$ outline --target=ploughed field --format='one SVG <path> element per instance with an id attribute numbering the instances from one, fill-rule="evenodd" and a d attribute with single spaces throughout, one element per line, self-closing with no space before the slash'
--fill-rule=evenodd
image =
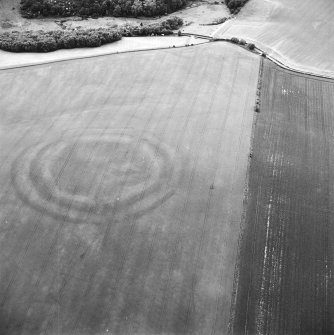
<path id="1" fill-rule="evenodd" d="M 301 334 L 334 334 L 333 283 L 333 248 L 334 242 L 333 219 L 333 173 L 334 81 L 321 80 L 283 70 L 266 59 L 264 66 L 261 96 L 261 111 L 254 126 L 252 159 L 250 164 L 246 212 L 240 252 L 234 310 L 233 334 Z"/>
<path id="2" fill-rule="evenodd" d="M 290 67 L 299 70 L 334 77 L 334 64 L 333 60 L 334 50 L 334 2 L 330 0 L 251 0 L 246 3 L 236 18 L 228 21 L 219 30 L 215 32 L 214 37 L 221 37 L 225 38 L 238 37 L 254 43 L 269 54 Z"/>
<path id="3" fill-rule="evenodd" d="M 106 56 L 0 71 L 0 207 L 0 334 L 6 334 L 225 334 L 228 327 L 242 211 L 259 63 L 258 57 L 232 45 L 220 43 L 189 48 L 152 51 Z M 322 231 L 322 224 L 316 231 Z"/>

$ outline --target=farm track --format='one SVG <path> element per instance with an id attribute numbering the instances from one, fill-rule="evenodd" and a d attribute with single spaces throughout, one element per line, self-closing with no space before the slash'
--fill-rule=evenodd
<path id="1" fill-rule="evenodd" d="M 84 55 L 75 57 L 55 59 L 43 60 L 39 62 L 29 63 L 28 61 L 26 64 L 22 63 L 18 63 L 17 65 L 11 65 L 0 67 L 0 71 L 33 66 L 36 66 L 44 64 L 49 64 L 61 62 L 65 62 L 70 60 L 85 59 L 90 58 L 101 57 L 110 55 L 119 54 L 139 52 L 146 51 L 163 50 L 170 49 L 172 46 L 166 46 L 164 47 L 155 48 L 149 49 L 137 49 L 121 51 L 114 51 L 100 54 L 92 55 Z M 255 52 L 259 53 L 259 55 L 266 54 L 266 58 L 282 68 L 288 70 L 297 74 L 302 74 L 311 76 L 315 78 L 324 79 L 334 80 L 334 76 L 312 72 L 291 67 L 284 59 L 279 59 L 272 55 L 268 55 L 265 51 L 258 46 L 255 47 Z M 221 42 L 232 43 L 230 38 L 218 38 L 207 35 L 202 35 L 190 33 L 182 33 L 182 36 L 187 36 L 192 37 L 198 39 L 206 39 L 208 42 L 199 42 L 191 40 L 185 45 L 178 45 L 173 48 L 183 48 L 206 43 Z M 249 51 L 245 46 L 238 45 L 242 48 Z M 190 44 L 194 42 L 196 44 Z"/>
<path id="2" fill-rule="evenodd" d="M 205 46 L 114 55 L 0 71 L 0 144 L 1 221 L 0 234 L 0 296 L 1 334 L 96 334 L 110 332 L 117 334 L 148 334 L 165 333 L 218 334 L 226 332 L 228 325 L 233 278 L 241 216 L 259 62 L 259 57 L 227 44 L 210 44 L 210 48 Z"/>
<path id="3" fill-rule="evenodd" d="M 202 41 L 205 39 L 210 40 L 210 37 L 206 38 L 200 35 L 200 36 L 184 34 L 184 37 L 168 36 L 163 37 L 159 36 L 151 37 L 126 37 L 119 41 L 96 48 L 79 48 L 67 50 L 60 50 L 50 53 L 22 53 L 22 54 L 0 51 L 0 62 L 4 63 L 0 67 L 0 71 L 3 70 L 36 66 L 44 64 L 49 64 L 73 60 L 95 58 L 119 54 L 143 52 L 147 51 L 164 50 L 175 48 L 182 48 L 187 47 L 190 45 L 197 45 L 207 43 L 210 41 Z"/>
<path id="4" fill-rule="evenodd" d="M 317 79 L 311 76 L 301 75 L 283 69 L 265 59 L 261 95 L 261 107 L 254 127 L 252 156 L 249 169 L 249 178 L 244 225 L 240 245 L 239 263 L 237 271 L 234 308 L 232 309 L 231 334 L 292 334 L 332 334 L 334 330 L 333 318 L 334 312 L 332 303 L 333 295 L 333 212 L 332 208 L 333 188 L 331 181 L 333 177 L 333 135 L 334 81 Z"/>

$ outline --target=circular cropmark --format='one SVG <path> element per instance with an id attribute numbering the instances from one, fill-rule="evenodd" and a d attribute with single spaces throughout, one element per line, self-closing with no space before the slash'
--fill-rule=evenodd
<path id="1" fill-rule="evenodd" d="M 135 215 L 140 216 L 157 207 L 169 198 L 174 192 L 168 188 L 168 181 L 173 175 L 173 170 L 169 149 L 155 139 L 135 136 L 124 131 L 113 132 L 97 131 L 92 131 L 75 140 L 70 136 L 54 142 L 39 144 L 28 148 L 15 160 L 12 170 L 12 180 L 17 193 L 23 201 L 41 212 L 46 213 L 54 217 L 75 222 L 93 222 L 97 223 L 106 218 L 118 218 Z"/>

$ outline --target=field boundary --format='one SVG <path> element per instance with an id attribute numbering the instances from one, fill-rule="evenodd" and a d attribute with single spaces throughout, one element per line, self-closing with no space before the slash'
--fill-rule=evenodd
<path id="1" fill-rule="evenodd" d="M 263 50 L 256 45 L 253 51 L 249 50 L 246 46 L 234 43 L 233 43 L 231 39 L 225 38 L 216 38 L 211 36 L 198 34 L 186 33 L 181 33 L 181 36 L 187 36 L 206 40 L 206 42 L 199 43 L 202 44 L 212 42 L 222 42 L 231 43 L 244 49 L 249 52 L 257 54 L 266 58 L 274 63 L 283 69 L 290 71 L 298 75 L 302 75 L 311 76 L 320 79 L 334 81 L 334 76 L 324 75 L 313 73 L 314 72 L 303 71 L 290 67 L 274 57 L 269 55 Z M 123 51 L 111 52 L 107 52 L 102 54 L 85 56 L 80 56 L 71 58 L 55 60 L 48 60 L 35 63 L 29 63 L 12 66 L 8 66 L 0 67 L 0 71 L 21 68 L 61 62 L 73 60 L 98 57 L 111 55 L 138 52 L 147 51 L 162 50 L 174 48 L 182 48 L 192 46 L 196 46 L 192 44 L 186 44 L 181 46 L 173 46 L 153 48 L 141 49 L 136 49 Z"/>
<path id="2" fill-rule="evenodd" d="M 251 135 L 250 142 L 249 153 L 244 190 L 243 209 L 240 223 L 240 227 L 237 245 L 237 255 L 235 264 L 234 275 L 230 308 L 230 316 L 228 324 L 228 334 L 233 334 L 235 315 L 237 300 L 238 293 L 241 264 L 241 248 L 244 238 L 244 233 L 246 230 L 247 223 L 246 220 L 247 209 L 250 197 L 249 192 L 250 184 L 249 186 L 251 162 L 253 155 L 253 146 L 254 142 L 255 130 L 259 116 L 259 112 L 255 109 L 254 117 L 253 118 Z M 256 94 L 256 107 L 260 108 L 261 102 L 260 95 L 261 97 L 261 90 L 263 79 L 264 58 L 261 58 L 259 66 L 257 87 Z"/>
<path id="3" fill-rule="evenodd" d="M 109 56 L 113 55 L 130 53 L 161 50 L 172 49 L 176 49 L 196 46 L 198 44 L 184 44 L 186 45 L 176 46 L 170 46 L 154 48 L 138 49 L 128 50 L 124 51 L 108 52 L 100 54 L 83 56 L 79 56 L 71 58 L 61 59 L 49 60 L 33 63 L 29 63 L 12 66 L 7 66 L 1 67 L 0 65 L 0 71 L 4 71 L 14 69 L 23 68 L 48 64 L 63 62 L 82 59 L 96 58 L 98 57 Z M 205 42 L 203 42 L 199 43 L 199 45 L 211 42 L 209 41 Z"/>
<path id="4" fill-rule="evenodd" d="M 207 40 L 211 41 L 214 39 L 211 36 L 207 35 L 198 34 L 192 33 L 184 33 L 182 32 L 180 36 L 190 36 L 190 37 L 192 36 L 196 38 L 206 39 Z"/>
<path id="5" fill-rule="evenodd" d="M 320 79 L 325 79 L 334 80 L 334 76 L 329 76 L 318 74 L 311 72 L 298 70 L 287 65 L 275 58 L 271 56 L 266 54 L 266 58 L 267 58 L 274 63 L 282 68 L 290 71 L 300 75 L 306 75 L 319 78 Z M 265 52 L 263 51 L 257 47 L 255 48 L 264 54 Z"/>
<path id="6" fill-rule="evenodd" d="M 214 42 L 226 42 L 235 44 L 235 45 L 243 48 L 251 52 L 255 52 L 260 56 L 262 55 L 277 65 L 284 69 L 288 70 L 297 74 L 307 75 L 323 79 L 327 79 L 334 80 L 334 76 L 333 76 L 318 74 L 311 72 L 299 70 L 291 67 L 287 65 L 281 61 L 272 56 L 268 55 L 267 52 L 266 52 L 257 46 L 255 44 L 255 48 L 254 51 L 251 51 L 244 46 L 239 44 L 233 43 L 231 39 L 227 38 L 212 38 L 211 41 Z"/>

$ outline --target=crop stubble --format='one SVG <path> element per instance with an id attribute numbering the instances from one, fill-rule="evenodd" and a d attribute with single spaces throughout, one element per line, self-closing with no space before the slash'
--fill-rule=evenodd
<path id="1" fill-rule="evenodd" d="M 1 166 L 0 170 L 1 231 L 0 278 L 1 332 L 5 334 L 73 334 L 96 334 L 108 331 L 121 334 L 192 333 L 221 333 L 227 329 L 243 195 L 257 78 L 258 58 L 230 45 L 212 44 L 190 48 L 107 56 L 0 72 L 1 100 Z"/>
<path id="2" fill-rule="evenodd" d="M 241 241 L 234 311 L 232 322 L 232 334 L 334 334 L 333 321 L 333 227 L 333 141 L 334 81 L 320 80 L 286 71 L 266 60 L 264 64 L 260 113 L 254 128 L 253 153 L 249 170 L 249 188 L 247 196 L 244 228 Z"/>

